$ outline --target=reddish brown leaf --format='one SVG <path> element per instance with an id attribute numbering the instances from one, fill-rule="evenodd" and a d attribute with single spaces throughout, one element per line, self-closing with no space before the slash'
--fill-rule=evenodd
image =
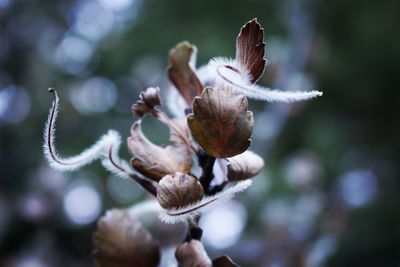
<path id="1" fill-rule="evenodd" d="M 175 48 L 171 50 L 169 55 L 170 63 L 168 70 L 168 74 L 171 81 L 175 86 L 186 101 L 189 106 L 190 106 L 195 96 L 199 96 L 203 89 L 202 85 L 192 68 L 194 68 L 194 64 L 196 59 L 197 49 L 196 47 L 187 42 L 183 42 L 178 44 Z"/>
<path id="2" fill-rule="evenodd" d="M 251 145 L 251 138 L 254 121 L 252 112 L 247 111 L 248 104 L 246 96 L 237 94 L 228 88 L 222 89 L 217 89 L 207 88 L 202 92 L 201 97 L 196 97 L 193 103 L 193 113 L 188 116 L 188 126 L 193 137 L 200 146 L 210 155 L 219 158 L 232 157 L 245 151 Z"/>
<path id="3" fill-rule="evenodd" d="M 157 267 L 160 260 L 160 251 L 158 242 L 154 241 L 150 234 L 141 224 L 137 219 L 130 216 L 127 211 L 114 209 L 106 213 L 98 222 L 98 229 L 93 236 L 93 241 L 95 248 L 93 255 L 99 267 Z"/>
<path id="4" fill-rule="evenodd" d="M 203 188 L 196 178 L 190 175 L 178 172 L 173 175 L 167 175 L 162 178 L 159 182 L 159 186 L 157 190 L 157 198 L 161 206 L 166 209 L 184 207 L 197 202 L 201 200 L 204 196 L 204 192 Z"/>
<path id="5" fill-rule="evenodd" d="M 264 57 L 265 49 L 264 35 L 264 31 L 260 24 L 258 23 L 256 18 L 243 25 L 236 41 L 236 60 L 243 66 L 248 70 L 251 75 L 251 82 L 254 83 L 260 78 L 264 71 L 266 61 Z"/>

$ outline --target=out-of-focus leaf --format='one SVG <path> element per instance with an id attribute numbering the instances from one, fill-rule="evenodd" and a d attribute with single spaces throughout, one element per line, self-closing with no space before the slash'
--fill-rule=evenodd
<path id="1" fill-rule="evenodd" d="M 171 138 L 175 143 L 164 148 L 156 145 L 146 138 L 141 129 L 141 124 L 139 120 L 133 124 L 131 131 L 131 135 L 128 139 L 128 146 L 134 157 L 131 161 L 133 167 L 144 175 L 156 181 L 158 181 L 167 174 L 175 174 L 175 172 L 181 172 L 186 173 L 190 172 L 192 160 L 190 147 L 182 142 L 176 142 L 179 140 L 173 129 L 171 129 Z"/>
<path id="2" fill-rule="evenodd" d="M 256 18 L 243 25 L 236 41 L 236 59 L 244 68 L 248 70 L 251 76 L 250 82 L 253 83 L 257 81 L 264 71 L 266 61 L 264 57 L 265 50 L 264 33 L 263 29 L 259 23 L 258 23 Z"/>
<path id="3" fill-rule="evenodd" d="M 213 263 L 212 267 L 239 267 L 239 265 L 238 265 L 231 260 L 230 257 L 226 256 L 221 256 L 221 257 L 214 259 L 212 263 Z"/>
<path id="4" fill-rule="evenodd" d="M 193 113 L 188 116 L 188 126 L 193 137 L 197 142 L 209 155 L 220 158 L 232 157 L 245 151 L 251 145 L 251 138 L 254 121 L 252 112 L 247 111 L 248 104 L 246 96 L 237 94 L 228 88 L 224 89 L 217 89 L 207 88 L 202 92 L 201 97 L 196 97 L 193 103 Z"/>
<path id="5" fill-rule="evenodd" d="M 255 176 L 261 171 L 264 166 L 264 160 L 258 155 L 251 151 L 246 151 L 243 153 L 227 159 L 228 163 L 227 164 L 227 176 L 230 181 L 235 181 L 244 180 Z"/>
<path id="6" fill-rule="evenodd" d="M 168 70 L 168 74 L 171 81 L 175 86 L 186 101 L 189 106 L 190 106 L 195 96 L 199 96 L 203 89 L 202 85 L 195 73 L 194 70 L 197 53 L 197 48 L 193 45 L 187 42 L 183 42 L 178 44 L 175 48 L 171 50 L 169 55 L 170 63 Z"/>
<path id="7" fill-rule="evenodd" d="M 130 216 L 127 211 L 114 209 L 105 213 L 107 214 L 98 220 L 98 228 L 93 237 L 93 241 L 95 248 L 94 253 L 94 257 L 97 263 L 101 267 L 157 267 L 160 260 L 160 251 L 158 243 L 152 238 L 150 233 L 145 229 L 137 219 Z"/>
<path id="8" fill-rule="evenodd" d="M 192 240 L 184 243 L 178 247 L 175 253 L 176 258 L 178 262 L 180 267 L 213 267 L 212 263 L 205 250 L 202 243 L 197 240 Z"/>
<path id="9" fill-rule="evenodd" d="M 203 198 L 204 192 L 203 188 L 196 178 L 190 175 L 178 172 L 174 175 L 167 175 L 159 181 L 159 186 L 157 190 L 157 197 L 160 204 L 163 208 L 168 209 L 175 208 L 184 207 L 197 202 Z"/>

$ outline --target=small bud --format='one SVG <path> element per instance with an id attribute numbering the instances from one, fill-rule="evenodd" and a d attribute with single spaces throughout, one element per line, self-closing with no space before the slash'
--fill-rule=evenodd
<path id="1" fill-rule="evenodd" d="M 163 208 L 168 209 L 182 207 L 184 207 L 193 203 L 197 202 L 203 198 L 204 194 L 203 188 L 196 178 L 187 174 L 177 172 L 174 176 L 170 175 L 164 176 L 159 182 L 159 186 L 157 190 L 157 196 L 159 203 Z"/>
<path id="2" fill-rule="evenodd" d="M 243 153 L 227 159 L 228 163 L 227 164 L 227 176 L 230 181 L 235 181 L 244 180 L 256 176 L 261 171 L 264 166 L 264 160 L 259 156 L 253 152 L 249 151 L 246 151 Z"/>
<path id="3" fill-rule="evenodd" d="M 210 155 L 219 158 L 232 157 L 245 151 L 250 146 L 251 142 L 250 138 L 252 134 L 254 120 L 252 112 L 247 110 L 248 104 L 246 97 L 236 93 L 228 88 L 221 89 L 205 88 L 200 97 L 196 97 L 193 102 L 193 113 L 188 116 L 188 126 L 193 137 L 200 146 Z"/>
<path id="4" fill-rule="evenodd" d="M 132 106 L 132 110 L 133 114 L 139 117 L 141 117 L 146 113 L 151 112 L 156 107 L 161 105 L 160 89 L 157 87 L 150 87 L 143 91 L 141 92 L 139 96 L 139 100 Z"/>

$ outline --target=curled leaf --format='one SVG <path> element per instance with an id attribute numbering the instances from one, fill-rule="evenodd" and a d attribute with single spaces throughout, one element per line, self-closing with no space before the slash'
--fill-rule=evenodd
<path id="1" fill-rule="evenodd" d="M 251 77 L 250 82 L 255 83 L 264 72 L 265 66 L 266 61 L 264 57 L 265 49 L 264 35 L 264 31 L 260 24 L 258 23 L 256 17 L 254 19 L 246 23 L 241 29 L 236 41 L 236 61 L 248 71 Z"/>
<path id="2" fill-rule="evenodd" d="M 209 155 L 220 158 L 231 157 L 243 152 L 251 145 L 251 138 L 254 121 L 252 112 L 247 111 L 248 104 L 246 96 L 237 94 L 228 88 L 224 89 L 217 89 L 207 88 L 202 91 L 201 97 L 196 97 L 193 103 L 193 113 L 188 116 L 188 126 L 193 137 L 197 142 Z"/>
<path id="3" fill-rule="evenodd" d="M 93 241 L 95 248 L 93 256 L 100 267 L 157 267 L 160 260 L 160 251 L 158 243 L 152 238 L 150 234 L 141 224 L 136 218 L 130 216 L 127 211 L 114 209 L 106 213 L 98 222 L 98 229 L 93 236 Z"/>
<path id="4" fill-rule="evenodd" d="M 132 110 L 133 114 L 139 117 L 142 117 L 145 113 L 153 111 L 155 107 L 160 106 L 161 104 L 160 89 L 157 87 L 150 87 L 143 91 L 141 92 L 139 96 L 139 100 L 132 106 Z"/>
<path id="5" fill-rule="evenodd" d="M 235 181 L 244 180 L 255 176 L 261 171 L 264 166 L 264 160 L 258 155 L 251 151 L 246 151 L 243 153 L 227 159 L 228 163 L 227 164 L 227 176 L 230 181 Z"/>
<path id="6" fill-rule="evenodd" d="M 179 246 L 176 251 L 175 256 L 178 262 L 180 267 L 213 267 L 212 263 L 205 250 L 201 242 L 193 239 L 188 242 L 186 242 Z"/>
<path id="7" fill-rule="evenodd" d="M 193 45 L 187 42 L 183 42 L 178 44 L 175 48 L 171 50 L 169 55 L 170 63 L 168 70 L 168 74 L 171 81 L 175 86 L 186 101 L 190 106 L 194 97 L 200 95 L 203 87 L 201 83 L 195 73 L 194 70 L 197 53 L 197 48 Z"/>
<path id="8" fill-rule="evenodd" d="M 196 203 L 203 198 L 204 194 L 203 188 L 196 178 L 187 174 L 177 172 L 174 176 L 168 174 L 159 181 L 159 186 L 157 190 L 157 196 L 159 203 L 163 208 L 167 209 L 183 207 L 191 204 Z"/>
<path id="9" fill-rule="evenodd" d="M 134 157 L 131 161 L 133 167 L 144 175 L 153 180 L 158 181 L 167 174 L 173 174 L 177 172 L 189 173 L 192 161 L 190 148 L 186 144 L 177 142 L 164 148 L 156 145 L 146 138 L 141 129 L 141 124 L 139 120 L 133 124 L 131 131 L 131 135 L 128 139 L 128 146 Z M 174 142 L 178 140 L 176 136 L 172 134 Z"/>
<path id="10" fill-rule="evenodd" d="M 212 267 L 239 267 L 239 265 L 238 265 L 231 260 L 230 257 L 226 256 L 221 256 L 221 257 L 214 259 L 212 263 L 213 263 Z"/>

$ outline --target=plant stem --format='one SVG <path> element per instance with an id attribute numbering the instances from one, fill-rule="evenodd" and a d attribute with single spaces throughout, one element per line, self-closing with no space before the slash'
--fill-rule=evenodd
<path id="1" fill-rule="evenodd" d="M 204 190 L 206 195 L 210 195 L 209 188 L 210 184 L 214 177 L 213 171 L 213 167 L 216 160 L 216 158 L 209 155 L 204 152 L 200 152 L 198 155 L 199 163 L 200 167 L 202 168 L 203 172 L 199 180 Z"/>

